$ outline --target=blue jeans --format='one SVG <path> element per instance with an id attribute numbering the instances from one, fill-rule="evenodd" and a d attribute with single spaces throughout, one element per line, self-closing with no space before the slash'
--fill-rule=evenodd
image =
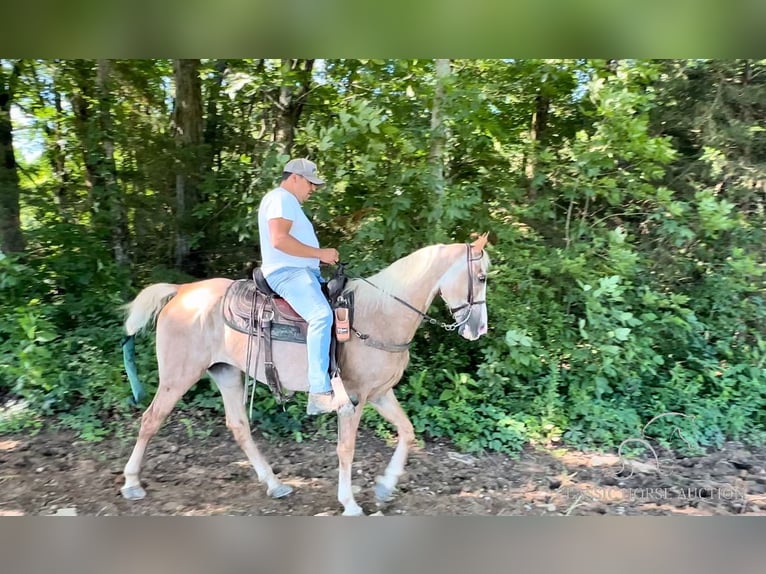
<path id="1" fill-rule="evenodd" d="M 293 267 L 287 267 L 270 273 L 266 278 L 272 289 L 289 303 L 298 314 L 308 323 L 307 340 L 309 393 L 320 393 L 332 390 L 328 373 L 329 365 L 329 353 L 333 320 L 333 312 L 321 290 L 320 282 L 322 278 L 318 269 Z"/>

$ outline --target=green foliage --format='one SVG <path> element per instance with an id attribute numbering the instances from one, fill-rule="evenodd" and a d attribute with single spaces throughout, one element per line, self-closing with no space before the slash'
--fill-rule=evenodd
<path id="1" fill-rule="evenodd" d="M 119 296 L 124 278 L 105 256 L 102 263 L 98 258 L 99 246 L 78 235 L 81 230 L 52 228 L 30 235 L 41 247 L 23 263 L 7 257 L 0 260 L 2 271 L 0 310 L 0 395 L 23 399 L 41 415 L 61 414 L 67 427 L 81 428 L 85 437 L 96 439 L 104 434 L 101 419 L 124 411 L 123 373 L 120 364 L 113 359 L 119 356 L 120 333 Z M 58 243 L 65 238 L 69 245 L 65 248 Z M 96 296 L 83 297 L 87 291 Z"/>
<path id="2" fill-rule="evenodd" d="M 432 60 L 327 60 L 315 65 L 311 85 L 290 110 L 298 115 L 291 154 L 316 158 L 329 184 L 306 203 L 323 244 L 338 247 L 352 274 L 370 274 L 416 248 L 438 241 L 466 241 L 473 231 L 492 230 L 488 336 L 472 343 L 428 325 L 415 336 L 411 364 L 396 392 L 421 436 L 447 438 L 462 450 L 516 453 L 529 441 L 616 449 L 624 440 L 640 437 L 648 421 L 668 411 L 688 415 L 657 418 L 646 435 L 666 446 L 688 448 L 676 428 L 695 446 L 719 446 L 726 438 L 762 442 L 766 428 L 766 306 L 764 284 L 766 131 L 757 123 L 766 114 L 764 61 L 455 60 L 444 83 L 445 173 L 443 193 L 434 191 L 431 122 L 436 79 Z M 116 61 L 113 138 L 117 170 L 130 225 L 133 259 L 129 270 L 115 266 L 112 252 L 95 236 L 77 118 L 66 105 L 56 109 L 55 94 L 70 100 L 90 70 L 88 62 L 33 62 L 38 75 L 23 75 L 18 97 L 45 145 L 45 155 L 25 169 L 22 221 L 29 248 L 24 258 L 0 258 L 0 397 L 27 402 L 28 410 L 3 428 L 34 428 L 41 415 L 54 415 L 92 441 L 114 431 L 111 422 L 127 413 L 128 386 L 121 366 L 119 305 L 146 282 L 190 280 L 174 266 L 175 163 L 182 159 L 172 143 L 169 61 Z M 285 110 L 281 97 L 302 92 L 300 68 L 271 60 L 203 61 L 208 157 L 191 239 L 210 275 L 241 276 L 246 263 L 257 258 L 257 226 L 253 214 L 261 195 L 276 183 L 287 153 L 272 136 L 276 117 Z M 336 430 L 328 418 L 306 420 L 302 397 L 282 408 L 260 387 L 254 404 L 254 425 L 267 435 L 302 439 L 311 434 L 332 435 Z M 196 385 L 184 399 L 184 406 L 223 416 L 218 392 L 209 385 Z M 157 376 L 150 335 L 138 344 L 138 370 L 151 393 Z M 393 431 L 370 408 L 361 421 L 384 437 Z M 448 313 L 435 303 L 428 313 L 445 319 Z"/>
<path id="3" fill-rule="evenodd" d="M 9 400 L 0 409 L 0 434 L 9 433 L 7 434 L 24 433 L 34 435 L 41 429 L 43 423 L 39 414 L 27 402 L 23 401 Z"/>
<path id="4" fill-rule="evenodd" d="M 652 136 L 648 115 L 662 93 L 646 87 L 658 78 L 655 64 L 619 68 L 614 75 L 596 76 L 587 90 L 596 120 L 558 148 L 540 154 L 547 176 L 537 198 L 494 208 L 510 226 L 498 230 L 498 246 L 492 253 L 495 268 L 488 297 L 493 336 L 482 340 L 484 359 L 478 367 L 452 377 L 466 385 L 457 392 L 435 368 L 452 360 L 452 349 L 428 354 L 430 367 L 410 376 L 406 391 L 400 391 L 420 431 L 451 438 L 467 449 L 512 449 L 520 443 L 494 435 L 501 415 L 509 416 L 523 440 L 561 441 L 580 446 L 614 447 L 626 439 L 640 437 L 643 426 L 656 415 L 679 411 L 695 418 L 684 435 L 697 445 L 718 446 L 727 438 L 762 441 L 766 392 L 763 353 L 763 266 L 754 254 L 763 241 L 759 232 L 740 233 L 759 226 L 739 213 L 731 199 L 703 183 L 700 190 L 685 196 L 662 185 L 667 170 L 678 158 L 669 138 Z M 684 449 L 684 440 L 672 433 L 660 442 Z"/>
<path id="5" fill-rule="evenodd" d="M 486 449 L 515 454 L 519 451 L 528 438 L 524 421 L 507 413 L 502 402 L 480 383 L 465 374 L 446 373 L 447 386 L 431 400 L 427 400 L 425 395 L 433 391 L 424 387 L 422 374 L 411 378 L 409 382 L 413 386 L 414 396 L 406 403 L 413 412 L 413 422 L 417 432 L 423 432 L 432 437 L 447 437 L 460 449 L 470 452 L 482 451 Z"/>

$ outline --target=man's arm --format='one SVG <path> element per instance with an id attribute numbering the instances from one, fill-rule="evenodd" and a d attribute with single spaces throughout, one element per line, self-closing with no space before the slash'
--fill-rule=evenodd
<path id="1" fill-rule="evenodd" d="M 312 247 L 301 242 L 291 235 L 290 232 L 293 222 L 284 218 L 273 218 L 268 220 L 269 232 L 271 243 L 273 247 L 289 255 L 297 257 L 313 258 L 317 258 L 324 263 L 337 263 L 339 256 L 337 250 L 333 248 L 318 248 Z"/>

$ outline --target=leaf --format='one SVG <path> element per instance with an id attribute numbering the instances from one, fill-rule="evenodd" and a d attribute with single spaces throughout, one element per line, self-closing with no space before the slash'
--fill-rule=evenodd
<path id="1" fill-rule="evenodd" d="M 613 345 L 601 345 L 600 350 L 605 354 L 611 355 L 615 355 L 619 354 L 621 350 L 620 347 Z"/>
<path id="2" fill-rule="evenodd" d="M 602 394 L 612 391 L 608 381 L 605 377 L 601 376 L 597 376 L 595 379 L 596 389 L 596 393 L 599 398 Z"/>
<path id="3" fill-rule="evenodd" d="M 532 347 L 533 340 L 528 336 L 513 329 L 507 331 L 505 339 L 506 340 L 506 344 L 510 347 L 520 346 L 525 347 Z"/>
<path id="4" fill-rule="evenodd" d="M 585 329 L 586 324 L 586 320 L 581 318 L 580 318 L 578 322 L 578 325 L 580 333 L 583 339 L 588 340 L 589 338 L 587 331 Z"/>
<path id="5" fill-rule="evenodd" d="M 629 337 L 631 329 L 626 327 L 622 327 L 614 330 L 614 335 L 617 340 L 622 341 L 626 341 Z"/>
<path id="6" fill-rule="evenodd" d="M 42 331 L 36 334 L 35 340 L 42 343 L 49 342 L 56 339 L 57 335 L 55 333 L 48 331 Z"/>

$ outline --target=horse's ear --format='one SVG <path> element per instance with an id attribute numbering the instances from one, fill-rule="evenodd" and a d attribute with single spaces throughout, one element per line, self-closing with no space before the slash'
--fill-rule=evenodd
<path id="1" fill-rule="evenodd" d="M 474 250 L 481 252 L 485 247 L 488 241 L 489 233 L 490 232 L 486 232 L 480 236 L 471 244 Z"/>

